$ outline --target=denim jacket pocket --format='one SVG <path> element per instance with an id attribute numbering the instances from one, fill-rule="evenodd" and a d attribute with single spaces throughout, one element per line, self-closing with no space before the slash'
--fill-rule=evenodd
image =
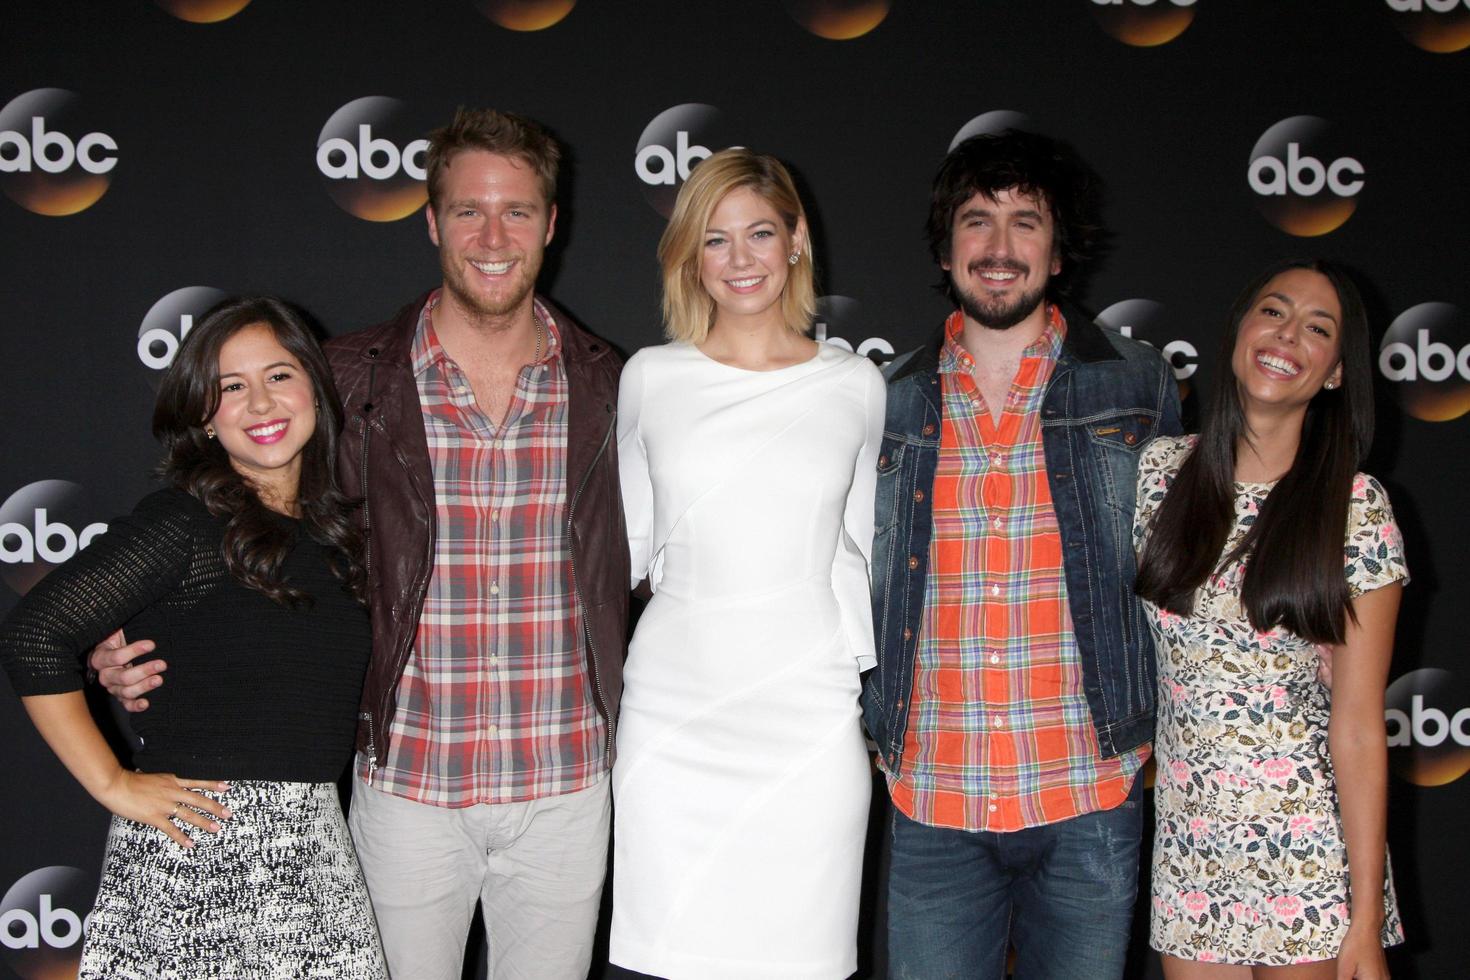
<path id="1" fill-rule="evenodd" d="M 875 532 L 881 534 L 892 530 L 898 522 L 901 510 L 899 503 L 902 485 L 902 471 L 907 445 L 903 439 L 885 434 L 882 438 L 877 466 L 877 484 L 875 502 Z"/>
<path id="2" fill-rule="evenodd" d="M 1137 463 L 1142 448 L 1153 436 L 1157 426 L 1157 414 L 1145 411 L 1133 411 L 1090 419 L 1085 425 L 1088 446 L 1095 463 L 1099 487 L 1104 491 L 1108 507 L 1131 522 L 1136 496 Z"/>

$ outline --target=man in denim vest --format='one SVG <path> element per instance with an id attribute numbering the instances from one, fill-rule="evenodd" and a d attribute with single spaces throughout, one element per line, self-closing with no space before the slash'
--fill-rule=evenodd
<path id="1" fill-rule="evenodd" d="M 951 151 L 934 182 L 927 238 L 957 307 L 931 345 L 894 362 L 879 477 L 873 580 L 879 664 L 867 679 L 863 708 L 894 803 L 888 916 L 891 976 L 1001 978 L 1013 944 L 1017 977 L 1117 977 L 1122 972 L 1137 884 L 1142 766 L 1148 756 L 1154 716 L 1153 644 L 1136 598 L 1131 535 L 1137 459 L 1149 438 L 1180 432 L 1177 388 L 1169 368 L 1153 348 L 1101 329 L 1064 297 L 1099 238 L 1096 177 L 1067 147 L 1041 136 L 1012 131 L 969 139 Z"/>

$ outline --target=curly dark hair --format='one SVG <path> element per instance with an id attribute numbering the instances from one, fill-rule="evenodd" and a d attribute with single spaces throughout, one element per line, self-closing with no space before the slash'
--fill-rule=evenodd
<path id="1" fill-rule="evenodd" d="M 326 357 L 302 314 L 283 300 L 271 296 L 231 297 L 214 306 L 187 336 L 161 381 L 151 428 L 166 452 L 158 470 L 170 483 L 198 498 L 213 515 L 227 520 L 222 547 L 225 564 L 236 581 L 283 605 L 300 605 L 310 598 L 283 580 L 282 567 L 292 545 L 293 533 L 266 507 L 248 481 L 234 469 L 225 448 L 205 434 L 205 423 L 214 416 L 220 404 L 219 361 L 222 346 L 246 326 L 266 325 L 280 344 L 300 362 L 311 384 L 316 404 L 315 431 L 304 448 L 297 498 L 303 532 L 329 549 L 333 571 L 360 603 L 367 600 L 362 537 L 351 516 L 357 502 L 340 491 L 335 478 L 337 442 L 344 418 Z"/>
<path id="2" fill-rule="evenodd" d="M 1052 277 L 1046 290 L 1051 298 L 1066 294 L 1075 285 L 1080 269 L 1100 251 L 1105 235 L 1100 215 L 1101 179 L 1070 146 L 1047 137 L 1010 128 L 1001 132 L 972 136 L 950 150 L 934 180 L 926 231 L 931 253 L 938 264 L 949 261 L 953 223 L 956 212 L 977 193 L 990 197 L 1007 190 L 1036 197 L 1049 207 L 1054 225 L 1054 253 L 1062 262 L 1060 274 Z M 942 286 L 954 298 L 947 276 Z"/>

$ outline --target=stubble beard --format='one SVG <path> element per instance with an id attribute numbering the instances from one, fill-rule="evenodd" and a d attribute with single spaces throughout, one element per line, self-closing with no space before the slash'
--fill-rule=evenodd
<path id="1" fill-rule="evenodd" d="M 965 315 L 983 327 L 994 330 L 1006 330 L 1019 324 L 1036 311 L 1044 299 L 1046 283 L 1042 284 L 1032 291 L 1023 293 L 1008 302 L 1002 298 L 987 299 L 977 291 L 968 291 L 957 282 L 952 270 L 950 276 L 951 286 Z M 1001 269 L 1027 274 L 1030 269 L 1008 264 L 978 263 L 971 266 L 970 272 L 975 273 L 982 269 Z"/>
<path id="2" fill-rule="evenodd" d="M 522 307 L 535 288 L 535 277 L 540 268 L 530 269 L 526 256 L 521 256 L 516 268 L 520 274 L 517 284 L 509 291 L 490 297 L 474 291 L 467 280 L 468 275 L 457 261 L 441 251 L 441 269 L 445 291 L 449 293 L 455 304 L 467 317 L 479 321 L 501 321 Z"/>

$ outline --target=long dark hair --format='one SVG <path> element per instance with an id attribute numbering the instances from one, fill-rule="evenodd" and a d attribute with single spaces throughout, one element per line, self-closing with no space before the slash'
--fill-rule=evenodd
<path id="1" fill-rule="evenodd" d="M 1240 325 L 1271 278 L 1291 269 L 1307 269 L 1324 275 L 1334 287 L 1341 307 L 1340 341 L 1341 383 L 1335 389 L 1319 391 L 1307 405 L 1299 446 L 1291 467 L 1270 492 L 1241 543 L 1226 557 L 1220 557 L 1234 523 L 1234 478 L 1237 444 L 1247 433 L 1238 387 L 1233 377 L 1223 377 L 1213 386 L 1197 446 L 1184 462 L 1159 510 L 1139 565 L 1136 594 L 1173 613 L 1191 615 L 1195 590 L 1219 567 L 1243 558 L 1248 559 L 1240 600 L 1252 626 L 1262 632 L 1278 625 L 1314 643 L 1342 643 L 1352 609 L 1343 568 L 1344 537 L 1354 477 L 1371 445 L 1374 423 L 1371 359 L 1367 319 L 1360 293 L 1344 269 L 1324 260 L 1289 260 L 1272 266 L 1251 282 L 1235 301 L 1217 363 L 1230 365 Z"/>
<path id="2" fill-rule="evenodd" d="M 279 298 L 260 296 L 228 298 L 211 309 L 188 335 L 162 379 L 153 415 L 152 432 L 166 449 L 159 471 L 170 483 L 198 498 L 213 515 L 227 519 L 222 548 L 227 569 L 238 582 L 284 605 L 297 605 L 310 598 L 284 581 L 281 568 L 292 546 L 293 532 L 263 504 L 249 482 L 235 470 L 225 449 L 205 432 L 206 421 L 214 416 L 220 404 L 219 359 L 222 346 L 243 327 L 259 324 L 270 328 L 278 342 L 298 360 L 310 381 L 316 405 L 314 433 L 304 448 L 297 497 L 303 531 L 330 551 L 333 572 L 360 602 L 366 602 L 366 576 L 362 562 L 362 538 L 350 515 L 354 502 L 340 491 L 335 479 L 337 440 L 344 420 L 326 357 L 301 314 Z"/>

